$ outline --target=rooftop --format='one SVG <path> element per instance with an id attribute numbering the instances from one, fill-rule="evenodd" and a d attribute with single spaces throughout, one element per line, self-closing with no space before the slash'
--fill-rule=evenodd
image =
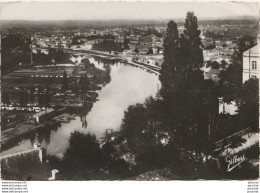
<path id="1" fill-rule="evenodd" d="M 51 108 L 37 113 L 33 116 L 41 116 L 48 113 L 55 111 L 53 110 L 55 109 Z"/>
<path id="2" fill-rule="evenodd" d="M 250 53 L 250 56 L 254 56 L 259 57 L 260 55 L 260 48 L 258 43 L 257 45 L 247 50 L 243 53 L 243 56 L 249 56 Z"/>

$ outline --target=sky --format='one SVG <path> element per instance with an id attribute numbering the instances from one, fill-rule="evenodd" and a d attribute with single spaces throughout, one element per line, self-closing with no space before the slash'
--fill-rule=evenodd
<path id="1" fill-rule="evenodd" d="M 207 2 L 209 3 L 183 2 L 54 2 L 17 2 L 15 3 L 4 3 L 0 4 L 0 20 L 99 20 L 122 19 L 165 19 L 184 18 L 187 11 L 194 11 L 196 16 L 199 18 L 221 18 L 235 16 L 258 16 L 259 12 L 259 6 L 257 3 L 241 2 Z"/>

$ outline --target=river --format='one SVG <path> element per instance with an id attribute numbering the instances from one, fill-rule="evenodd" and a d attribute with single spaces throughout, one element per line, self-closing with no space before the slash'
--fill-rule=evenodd
<path id="1" fill-rule="evenodd" d="M 100 91 L 98 91 L 98 100 L 94 103 L 90 112 L 83 117 L 76 117 L 76 119 L 68 123 L 62 123 L 60 127 L 41 137 L 39 136 L 32 140 L 28 139 L 24 140 L 18 145 L 7 150 L 1 153 L 3 155 L 17 152 L 33 148 L 32 143 L 37 142 L 41 144 L 41 146 L 46 147 L 48 155 L 53 155 L 62 156 L 69 144 L 69 139 L 72 132 L 77 131 L 84 133 L 88 133 L 95 134 L 98 139 L 103 135 L 106 129 L 119 130 L 125 112 L 129 106 L 139 103 L 143 103 L 147 97 L 154 96 L 157 92 L 159 83 L 158 76 L 143 69 L 132 66 L 131 65 L 114 61 L 105 62 L 99 59 L 89 57 L 90 62 L 94 64 L 96 68 L 103 69 L 105 65 L 109 65 L 110 69 L 110 74 L 111 80 L 108 84 L 104 85 Z"/>

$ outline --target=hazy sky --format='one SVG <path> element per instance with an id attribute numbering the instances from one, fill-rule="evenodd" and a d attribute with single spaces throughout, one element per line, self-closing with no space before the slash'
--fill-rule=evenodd
<path id="1" fill-rule="evenodd" d="M 245 16 L 243 15 L 256 16 L 259 14 L 259 8 L 257 3 L 241 2 L 233 2 L 219 3 L 215 2 L 205 3 L 192 3 L 184 2 L 186 3 L 174 2 L 136 2 L 134 3 L 128 2 L 58 2 L 54 3 L 46 2 L 23 2 L 19 3 L 9 3 L 1 4 L 0 17 L 1 20 L 82 20 L 89 19 L 87 20 L 96 19 L 160 19 L 183 18 L 185 17 L 187 11 L 193 10 L 198 18 L 202 18 L 215 17 L 219 18 L 231 16 Z"/>

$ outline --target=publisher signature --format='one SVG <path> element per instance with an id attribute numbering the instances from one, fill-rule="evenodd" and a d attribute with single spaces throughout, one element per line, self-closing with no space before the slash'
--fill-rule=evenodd
<path id="1" fill-rule="evenodd" d="M 245 161 L 245 157 L 244 155 L 238 156 L 239 155 L 235 155 L 231 157 L 226 157 L 226 162 L 228 162 L 228 164 L 227 171 L 229 172 L 239 165 L 244 161 Z"/>

